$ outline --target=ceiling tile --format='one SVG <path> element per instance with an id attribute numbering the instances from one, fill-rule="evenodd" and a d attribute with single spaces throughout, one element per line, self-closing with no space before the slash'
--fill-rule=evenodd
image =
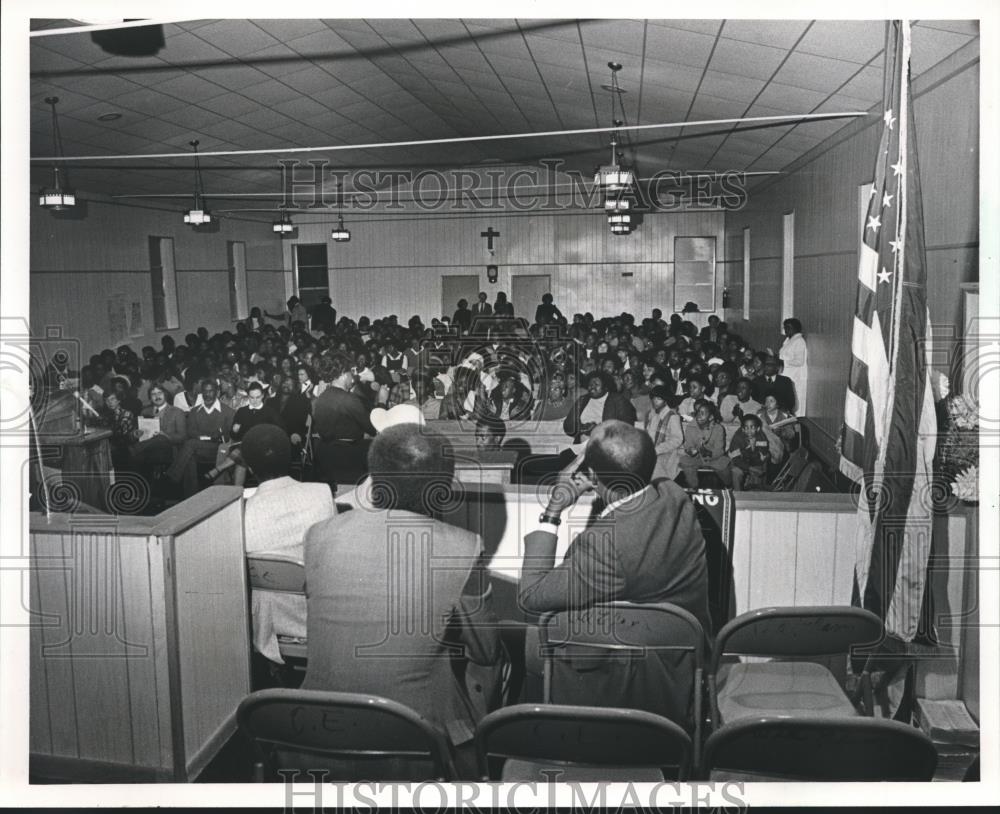
<path id="1" fill-rule="evenodd" d="M 527 35 L 526 38 L 531 54 L 539 64 L 549 64 L 576 69 L 580 69 L 583 64 L 583 50 L 578 40 L 564 41 L 533 35 Z"/>
<path id="2" fill-rule="evenodd" d="M 306 57 L 327 57 L 334 56 L 355 55 L 357 50 L 350 42 L 348 37 L 356 35 L 342 31 L 338 33 L 327 28 L 302 37 L 286 41 L 285 44 L 290 48 Z"/>
<path id="3" fill-rule="evenodd" d="M 325 23 L 318 19 L 254 19 L 249 21 L 278 42 L 285 42 L 320 31 L 330 31 Z"/>
<path id="4" fill-rule="evenodd" d="M 227 92 L 206 100 L 203 104 L 208 108 L 224 116 L 241 119 L 245 115 L 260 108 L 259 103 L 241 94 Z"/>
<path id="5" fill-rule="evenodd" d="M 859 63 L 866 63 L 884 47 L 885 26 L 883 20 L 856 20 L 850 21 L 816 20 L 812 25 L 795 50 L 806 53 Z"/>
<path id="6" fill-rule="evenodd" d="M 862 99 L 871 103 L 882 100 L 882 93 L 883 71 L 872 67 L 864 67 L 852 78 L 840 88 L 838 92 L 858 99 Z"/>
<path id="7" fill-rule="evenodd" d="M 230 65 L 226 66 L 212 66 L 199 69 L 195 72 L 198 76 L 217 85 L 230 90 L 242 90 L 270 80 L 268 75 L 251 66 L 243 65 Z"/>
<path id="8" fill-rule="evenodd" d="M 284 44 L 278 44 L 254 52 L 244 57 L 244 62 L 273 77 L 279 77 L 288 73 L 293 73 L 304 68 L 307 64 L 304 58 Z"/>
<path id="9" fill-rule="evenodd" d="M 314 116 L 324 112 L 325 108 L 317 102 L 311 99 L 299 96 L 291 95 L 291 97 L 281 102 L 274 104 L 273 107 L 276 111 L 284 113 L 289 116 L 295 118 L 303 119 L 310 116 Z"/>
<path id="10" fill-rule="evenodd" d="M 648 21 L 651 25 L 656 25 L 662 27 L 667 27 L 716 36 L 722 24 L 723 20 L 694 20 L 652 19 Z"/>
<path id="11" fill-rule="evenodd" d="M 729 38 L 787 49 L 792 47 L 809 25 L 808 21 L 800 20 L 726 20 L 722 30 L 722 36 Z"/>
<path id="12" fill-rule="evenodd" d="M 581 25 L 584 42 L 588 48 L 595 47 L 625 55 L 636 56 L 642 56 L 644 48 L 644 31 L 645 27 L 642 21 L 609 20 L 607 21 L 589 21 Z"/>
<path id="13" fill-rule="evenodd" d="M 279 41 L 248 20 L 231 19 L 221 21 L 200 27 L 197 31 L 197 35 L 213 45 L 234 56 L 242 56 L 275 44 Z"/>
<path id="14" fill-rule="evenodd" d="M 70 71 L 82 67 L 83 63 L 55 51 L 46 48 L 43 44 L 33 41 L 30 51 L 30 69 L 32 73 Z"/>
<path id="15" fill-rule="evenodd" d="M 943 30 L 914 26 L 912 32 L 911 67 L 914 77 L 933 66 L 970 41 L 972 37 Z"/>
<path id="16" fill-rule="evenodd" d="M 183 32 L 166 40 L 165 47 L 160 50 L 158 56 L 165 61 L 175 65 L 203 61 L 228 59 L 230 57 L 225 52 L 193 33 Z"/>
<path id="17" fill-rule="evenodd" d="M 280 81 L 299 93 L 310 95 L 315 92 L 326 90 L 335 82 L 329 74 L 315 67 L 308 67 L 300 71 L 282 76 Z"/>
<path id="18" fill-rule="evenodd" d="M 979 36 L 980 30 L 980 24 L 978 20 L 921 20 L 916 26 L 936 29 L 974 36 Z"/>
<path id="19" fill-rule="evenodd" d="M 711 95 L 699 93 L 695 98 L 689 115 L 688 120 L 699 120 L 733 118 L 742 117 L 747 107 L 746 102 L 719 98 Z"/>
<path id="20" fill-rule="evenodd" d="M 193 132 L 198 132 L 204 127 L 222 120 L 222 116 L 210 110 L 192 105 L 182 109 L 169 111 L 169 120 Z"/>
<path id="21" fill-rule="evenodd" d="M 704 94 L 730 100 L 736 100 L 741 102 L 744 110 L 763 88 L 765 84 L 764 80 L 743 76 L 709 70 L 705 74 L 699 92 L 699 97 Z"/>
<path id="22" fill-rule="evenodd" d="M 157 92 L 170 95 L 187 102 L 200 102 L 218 95 L 219 91 L 219 86 L 202 78 L 196 74 L 185 73 L 159 84 L 155 87 Z"/>
<path id="23" fill-rule="evenodd" d="M 653 55 L 658 59 L 698 68 L 704 68 L 715 42 L 716 37 L 678 29 L 649 26 L 647 32 L 647 55 Z"/>
<path id="24" fill-rule="evenodd" d="M 784 49 L 720 37 L 712 56 L 710 66 L 711 70 L 760 79 L 769 79 L 778 68 L 788 52 Z"/>
<path id="25" fill-rule="evenodd" d="M 794 52 L 789 57 L 775 77 L 775 81 L 788 85 L 828 93 L 834 92 L 859 69 L 856 64 L 829 58 Z"/>
<path id="26" fill-rule="evenodd" d="M 646 58 L 642 84 L 653 84 L 681 90 L 694 91 L 698 88 L 703 74 L 702 70 L 667 62 Z"/>
<path id="27" fill-rule="evenodd" d="M 827 98 L 827 94 L 815 91 L 776 82 L 771 82 L 766 86 L 758 97 L 757 102 L 786 112 L 797 113 L 808 113 Z"/>

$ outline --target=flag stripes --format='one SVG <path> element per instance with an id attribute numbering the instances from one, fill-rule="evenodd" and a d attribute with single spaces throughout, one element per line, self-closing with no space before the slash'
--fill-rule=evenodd
<path id="1" fill-rule="evenodd" d="M 884 618 L 888 632 L 908 642 L 916 635 L 926 580 L 926 568 L 930 547 L 932 511 L 929 498 L 936 425 L 926 358 L 929 338 L 922 211 L 915 137 L 909 93 L 909 24 L 901 21 L 891 22 L 887 42 L 883 124 L 860 248 L 850 376 L 845 396 L 841 471 L 859 485 L 854 601 Z"/>

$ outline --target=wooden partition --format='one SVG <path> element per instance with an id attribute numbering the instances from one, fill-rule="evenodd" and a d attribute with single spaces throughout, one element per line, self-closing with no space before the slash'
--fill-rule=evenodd
<path id="1" fill-rule="evenodd" d="M 32 515 L 30 529 L 31 582 L 30 747 L 32 773 L 47 779 L 96 781 L 189 780 L 196 776 L 235 730 L 235 707 L 249 691 L 249 630 L 241 490 L 231 487 L 212 487 L 156 517 L 121 517 L 110 515 Z"/>
<path id="2" fill-rule="evenodd" d="M 767 606 L 849 605 L 851 601 L 857 507 L 850 495 L 838 494 L 736 493 L 735 530 L 731 550 L 737 614 Z M 934 623 L 941 645 L 931 648 L 913 647 L 919 661 L 917 694 L 931 698 L 978 697 L 978 676 L 966 663 L 978 653 L 977 607 L 978 541 L 975 511 L 962 506 L 935 518 L 929 571 Z M 499 487 L 484 483 L 476 488 L 465 485 L 466 500 L 452 515 L 450 521 L 480 533 L 489 555 L 498 612 L 507 618 L 524 619 L 516 600 L 525 535 L 536 527 L 547 498 L 547 489 L 522 486 Z M 555 559 L 560 562 L 573 536 L 587 524 L 592 498 L 585 495 L 562 520 Z"/>

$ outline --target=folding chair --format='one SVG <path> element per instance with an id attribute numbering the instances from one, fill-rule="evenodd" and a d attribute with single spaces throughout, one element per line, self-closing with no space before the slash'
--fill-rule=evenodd
<path id="1" fill-rule="evenodd" d="M 305 573 L 303 564 L 295 559 L 275 554 L 247 555 L 247 561 L 251 588 L 255 590 L 305 595 Z M 305 660 L 307 656 L 307 645 L 306 640 L 279 635 L 278 644 L 282 658 L 293 658 Z"/>
<path id="2" fill-rule="evenodd" d="M 543 662 L 543 699 L 545 703 L 591 706 L 596 704 L 647 711 L 666 718 L 680 725 L 692 737 L 696 757 L 701 744 L 703 675 L 707 640 L 701 625 L 689 611 L 668 603 L 644 604 L 614 602 L 595 605 L 589 609 L 546 615 L 540 622 L 540 645 Z"/>
<path id="3" fill-rule="evenodd" d="M 691 738 L 675 722 L 645 711 L 607 707 L 523 704 L 497 710 L 480 721 L 475 734 L 476 753 L 480 777 L 484 780 L 555 782 L 576 781 L 660 782 L 666 779 L 684 780 L 689 776 L 692 754 Z"/>
<path id="4" fill-rule="evenodd" d="M 828 668 L 809 659 L 840 654 L 846 655 L 852 647 L 877 643 L 884 635 L 884 625 L 873 613 L 859 608 L 834 606 L 764 608 L 745 613 L 725 625 L 716 638 L 707 675 L 713 727 L 727 726 L 739 720 L 764 716 L 781 718 L 804 717 L 846 718 L 859 715 L 838 680 Z M 780 657 L 794 660 L 780 661 L 721 663 L 725 655 Z"/>
<path id="5" fill-rule="evenodd" d="M 805 448 L 801 447 L 792 452 L 770 485 L 770 491 L 791 491 L 797 479 L 809 460 L 809 453 Z"/>
<path id="6" fill-rule="evenodd" d="M 322 770 L 347 780 L 450 780 L 456 777 L 450 744 L 438 729 L 412 709 L 400 703 L 375 695 L 305 690 L 271 689 L 255 692 L 244 699 L 236 710 L 239 729 L 252 741 L 255 753 L 254 782 L 263 782 L 278 769 Z"/>
<path id="7" fill-rule="evenodd" d="M 705 778 L 710 780 L 833 781 L 930 781 L 938 761 L 933 742 L 917 728 L 891 720 L 859 717 L 839 719 L 802 717 L 777 719 L 769 718 L 746 719 L 723 727 L 708 738 L 701 763 Z"/>

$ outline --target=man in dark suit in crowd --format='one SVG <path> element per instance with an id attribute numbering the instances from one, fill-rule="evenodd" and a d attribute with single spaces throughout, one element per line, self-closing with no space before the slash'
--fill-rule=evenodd
<path id="1" fill-rule="evenodd" d="M 580 611 L 602 602 L 671 603 L 691 613 L 706 631 L 711 631 L 706 548 L 693 503 L 681 487 L 669 479 L 652 479 L 657 457 L 652 440 L 646 433 L 621 421 L 608 421 L 595 428 L 585 450 L 583 462 L 575 474 L 563 477 L 554 488 L 536 529 L 526 535 L 519 589 L 519 607 L 530 613 Z M 693 724 L 691 671 L 684 669 L 681 657 L 650 655 L 637 664 L 611 656 L 602 662 L 593 652 L 580 662 L 570 653 L 553 660 L 551 679 L 554 699 L 559 703 L 593 704 L 644 709 L 666 715 L 681 724 Z M 564 511 L 572 507 L 583 493 L 593 490 L 597 496 L 590 521 L 569 545 L 562 563 L 555 564 L 558 527 Z"/>
<path id="2" fill-rule="evenodd" d="M 762 404 L 768 395 L 773 395 L 776 399 L 779 407 L 784 410 L 791 411 L 795 404 L 795 392 L 794 385 L 791 379 L 779 373 L 781 363 L 777 357 L 769 356 L 763 364 L 763 375 L 753 379 L 752 393 L 753 399 Z"/>
<path id="3" fill-rule="evenodd" d="M 320 436 L 320 441 L 315 448 L 316 462 L 325 480 L 332 486 L 338 483 L 355 483 L 361 480 L 366 472 L 365 460 L 367 453 L 366 435 L 372 436 L 376 434 L 370 420 L 370 409 L 363 399 L 350 391 L 354 387 L 355 377 L 351 369 L 338 360 L 331 360 L 324 366 L 323 377 L 331 384 L 312 403 L 313 424 L 312 431 Z"/>
<path id="4" fill-rule="evenodd" d="M 329 333 L 333 331 L 336 325 L 336 318 L 337 314 L 336 309 L 332 307 L 332 301 L 330 297 L 324 295 L 318 305 L 314 306 L 311 317 L 311 329 L 315 332 Z"/>
<path id="5" fill-rule="evenodd" d="M 700 330 L 699 335 L 703 342 L 709 342 L 717 344 L 720 342 L 720 337 L 726 332 L 727 328 L 726 323 L 720 321 L 719 317 L 714 314 L 708 317 L 708 324 Z"/>
<path id="6" fill-rule="evenodd" d="M 502 652 L 484 570 L 482 544 L 479 535 L 434 519 L 431 508 L 451 487 L 455 462 L 445 438 L 413 423 L 386 427 L 372 443 L 369 456 L 372 505 L 338 514 L 312 527 L 304 538 L 308 610 L 308 666 L 303 688 L 374 694 L 405 703 L 442 729 L 461 753 L 469 751 L 477 720 L 499 701 L 499 676 Z"/>
<path id="7" fill-rule="evenodd" d="M 492 315 L 493 311 L 492 307 L 488 301 L 488 296 L 486 292 L 480 292 L 478 296 L 478 301 L 471 308 L 473 316 L 487 316 Z"/>
<path id="8" fill-rule="evenodd" d="M 540 520 L 539 529 L 525 536 L 525 558 L 520 580 L 519 597 L 523 610 L 538 613 L 588 606 L 598 602 L 625 600 L 642 603 L 670 602 L 688 610 L 710 631 L 705 546 L 693 505 L 683 488 L 668 479 L 651 481 L 657 455 L 649 435 L 623 421 L 602 422 L 591 434 L 580 469 L 556 487 Z M 584 492 L 595 491 L 601 511 L 572 542 L 561 565 L 555 565 L 556 532 L 563 512 L 575 503 Z"/>

